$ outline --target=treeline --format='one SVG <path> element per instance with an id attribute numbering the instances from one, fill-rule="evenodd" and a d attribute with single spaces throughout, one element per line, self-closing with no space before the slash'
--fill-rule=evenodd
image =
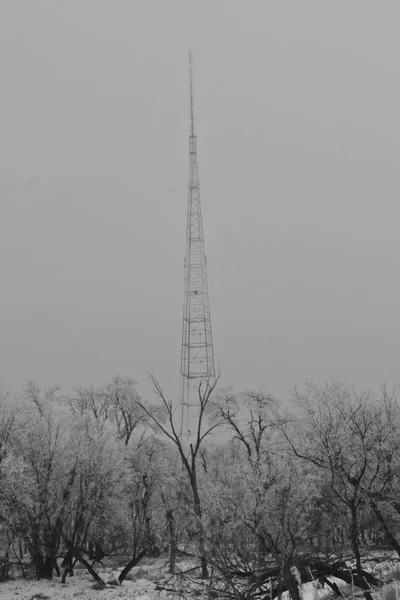
<path id="1" fill-rule="evenodd" d="M 198 390 L 198 410 L 192 437 L 181 437 L 172 402 L 166 398 L 156 379 L 152 379 L 158 399 L 153 405 L 140 398 L 132 379 L 118 376 L 99 388 L 79 388 L 67 398 L 60 395 L 56 387 L 42 391 L 31 382 L 21 394 L 0 391 L 0 523 L 6 536 L 5 558 L 14 556 L 24 570 L 21 548 L 25 548 L 35 566 L 37 578 L 68 577 L 79 560 L 102 586 L 104 582 L 97 572 L 97 564 L 107 557 L 118 556 L 125 565 L 117 583 L 121 583 L 143 556 L 166 555 L 171 575 L 177 571 L 177 557 L 184 552 L 191 555 L 201 577 L 223 597 L 272 598 L 288 589 L 294 600 L 300 600 L 298 582 L 313 578 L 332 586 L 327 576 L 334 574 L 361 586 L 369 598 L 369 586 L 381 583 L 364 570 L 363 552 L 372 546 L 392 548 L 400 555 L 400 407 L 396 397 L 383 387 L 378 394 L 358 391 L 336 380 L 323 386 L 308 384 L 301 390 L 294 390 L 290 412 L 264 390 L 235 393 L 229 389 L 217 389 L 217 381 L 203 381 Z M 354 563 L 350 572 L 345 561 L 351 559 Z M 216 444 L 213 434 L 218 431 L 220 440 Z"/>

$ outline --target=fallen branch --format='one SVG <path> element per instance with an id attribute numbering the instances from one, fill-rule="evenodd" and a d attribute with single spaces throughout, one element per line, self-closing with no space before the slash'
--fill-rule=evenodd
<path id="1" fill-rule="evenodd" d="M 80 552 L 76 549 L 74 549 L 73 552 L 76 557 L 85 567 L 95 580 L 101 587 L 106 587 L 106 583 L 104 581 L 93 568 L 87 560 L 83 558 L 83 557 Z"/>

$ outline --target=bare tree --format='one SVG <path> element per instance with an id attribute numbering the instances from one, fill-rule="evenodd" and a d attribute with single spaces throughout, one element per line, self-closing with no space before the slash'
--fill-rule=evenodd
<path id="1" fill-rule="evenodd" d="M 74 389 L 71 397 L 67 400 L 72 412 L 82 414 L 88 411 L 92 413 L 95 418 L 104 421 L 108 419 L 110 415 L 110 406 L 105 397 L 92 385 L 85 388 L 81 386 Z"/>
<path id="2" fill-rule="evenodd" d="M 27 492 L 30 498 L 30 502 L 25 513 L 25 517 L 23 537 L 36 568 L 36 577 L 39 579 L 43 577 L 52 578 L 53 570 L 57 569 L 56 554 L 59 543 L 59 536 L 56 532 L 54 526 L 61 503 L 61 490 L 68 475 L 64 471 L 64 457 L 68 436 L 66 424 L 62 417 L 62 411 L 58 402 L 57 387 L 48 388 L 42 392 L 35 383 L 29 382 L 26 389 L 26 408 L 25 421 L 21 427 L 20 434 L 16 448 L 23 458 L 32 482 Z"/>
<path id="3" fill-rule="evenodd" d="M 98 394 L 102 399 L 104 405 L 108 406 L 112 416 L 116 423 L 120 438 L 127 446 L 133 433 L 141 427 L 147 428 L 148 422 L 146 414 L 142 409 L 139 402 L 140 397 L 136 389 L 136 381 L 129 377 L 123 377 L 117 374 L 111 381 L 107 383 L 98 390 Z"/>
<path id="4" fill-rule="evenodd" d="M 198 476 L 198 462 L 205 439 L 211 434 L 213 430 L 221 424 L 222 420 L 207 424 L 208 411 L 211 407 L 211 398 L 219 380 L 219 376 L 215 378 L 201 379 L 197 389 L 197 402 L 198 412 L 196 429 L 193 442 L 187 448 L 174 423 L 174 409 L 171 401 L 167 400 L 161 387 L 154 375 L 150 375 L 156 395 L 160 398 L 163 410 L 162 414 L 145 405 L 142 401 L 138 400 L 139 405 L 149 418 L 166 437 L 174 443 L 178 451 L 189 480 L 193 498 L 193 509 L 196 517 L 198 530 L 198 545 L 201 564 L 201 578 L 208 578 L 207 556 L 205 545 L 205 536 Z"/>

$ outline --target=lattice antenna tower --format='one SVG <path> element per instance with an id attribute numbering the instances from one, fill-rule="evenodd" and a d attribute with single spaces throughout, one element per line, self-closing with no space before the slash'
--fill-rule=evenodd
<path id="1" fill-rule="evenodd" d="M 202 380 L 208 381 L 215 376 L 215 368 L 207 277 L 207 264 L 205 252 L 201 206 L 197 154 L 197 140 L 195 132 L 194 113 L 194 99 L 192 69 L 192 55 L 189 51 L 190 109 L 189 159 L 189 171 L 187 217 L 184 296 L 181 358 L 181 414 L 180 435 L 189 438 L 194 433 L 191 423 L 196 415 L 198 387 Z"/>

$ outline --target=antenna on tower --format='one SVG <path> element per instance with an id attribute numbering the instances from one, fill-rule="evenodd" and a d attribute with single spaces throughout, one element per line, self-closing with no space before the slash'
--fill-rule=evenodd
<path id="1" fill-rule="evenodd" d="M 181 361 L 181 390 L 180 403 L 181 413 L 180 436 L 186 435 L 189 439 L 195 425 L 191 425 L 196 404 L 194 396 L 196 392 L 192 386 L 197 381 L 197 389 L 202 380 L 209 382 L 211 378 L 215 377 L 215 369 L 210 310 L 209 303 L 206 263 L 200 195 L 200 191 L 197 158 L 197 140 L 194 128 L 194 102 L 192 68 L 192 54 L 189 50 L 190 102 L 189 168 L 187 217 L 184 292 L 182 336 Z"/>
<path id="2" fill-rule="evenodd" d="M 192 53 L 190 49 L 189 54 L 189 66 L 190 88 L 190 116 L 191 134 L 193 137 L 194 133 L 194 104 L 193 99 L 194 101 L 193 92 L 193 86 L 192 65 Z"/>

